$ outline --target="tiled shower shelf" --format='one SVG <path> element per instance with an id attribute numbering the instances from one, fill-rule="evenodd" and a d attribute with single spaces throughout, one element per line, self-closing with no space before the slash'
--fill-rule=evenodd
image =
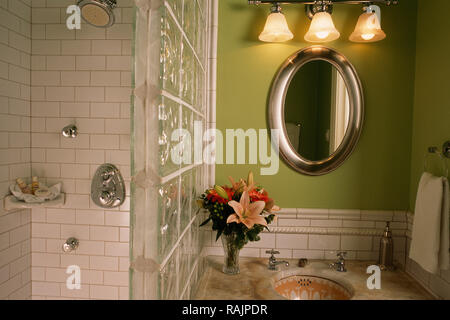
<path id="1" fill-rule="evenodd" d="M 46 207 L 60 207 L 64 205 L 65 203 L 65 194 L 61 193 L 58 197 L 53 200 L 48 201 L 41 203 L 28 203 L 21 201 L 17 200 L 13 195 L 5 196 L 3 205 L 4 206 L 4 210 L 8 211 L 16 209 L 20 209 Z"/>

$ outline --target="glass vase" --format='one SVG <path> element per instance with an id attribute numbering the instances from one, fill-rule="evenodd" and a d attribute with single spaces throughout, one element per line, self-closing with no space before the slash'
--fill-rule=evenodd
<path id="1" fill-rule="evenodd" d="M 232 275 L 240 273 L 239 264 L 239 256 L 240 250 L 236 244 L 236 237 L 237 237 L 236 233 L 232 232 L 232 233 L 228 235 L 222 234 L 221 238 L 224 251 L 224 264 L 222 269 L 224 273 Z"/>

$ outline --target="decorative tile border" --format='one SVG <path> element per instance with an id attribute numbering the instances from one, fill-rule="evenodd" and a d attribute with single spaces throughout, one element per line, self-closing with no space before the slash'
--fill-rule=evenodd
<path id="1" fill-rule="evenodd" d="M 299 234 L 303 234 L 326 235 L 349 235 L 372 236 L 382 236 L 383 232 L 383 229 L 369 229 L 345 228 L 331 228 L 309 227 L 270 227 L 270 231 L 263 231 L 266 233 L 276 233 Z M 396 236 L 397 235 L 404 235 L 403 232 L 397 232 Z"/>
<path id="2" fill-rule="evenodd" d="M 284 208 L 277 213 L 277 219 L 327 219 L 350 220 L 377 221 L 407 222 L 407 211 L 385 210 L 369 210 L 347 209 L 319 209 L 297 208 Z"/>
<path id="3" fill-rule="evenodd" d="M 270 232 L 277 233 L 319 234 L 326 235 L 350 235 L 373 236 L 381 236 L 384 230 L 386 222 L 390 222 L 393 235 L 398 236 L 405 236 L 407 229 L 407 211 L 384 211 L 332 209 L 314 209 L 292 208 L 286 208 L 278 212 L 275 225 L 269 227 Z"/>

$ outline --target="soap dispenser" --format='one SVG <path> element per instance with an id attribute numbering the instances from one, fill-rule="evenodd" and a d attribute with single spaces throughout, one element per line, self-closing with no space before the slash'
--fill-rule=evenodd
<path id="1" fill-rule="evenodd" d="M 393 258 L 393 240 L 389 222 L 387 222 L 386 225 L 382 238 L 380 240 L 380 244 L 379 257 L 378 266 L 379 264 L 381 270 L 392 270 L 394 269 Z"/>

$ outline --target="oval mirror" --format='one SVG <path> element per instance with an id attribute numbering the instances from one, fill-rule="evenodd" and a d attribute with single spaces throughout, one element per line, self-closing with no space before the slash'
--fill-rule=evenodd
<path id="1" fill-rule="evenodd" d="M 343 55 L 332 49 L 321 46 L 312 46 L 299 51 L 288 58 L 282 66 L 273 83 L 269 103 L 269 120 L 271 129 L 278 129 L 280 154 L 287 164 L 298 172 L 309 175 L 323 175 L 336 169 L 347 159 L 354 149 L 361 133 L 364 114 L 364 103 L 361 83 L 355 69 Z"/>

